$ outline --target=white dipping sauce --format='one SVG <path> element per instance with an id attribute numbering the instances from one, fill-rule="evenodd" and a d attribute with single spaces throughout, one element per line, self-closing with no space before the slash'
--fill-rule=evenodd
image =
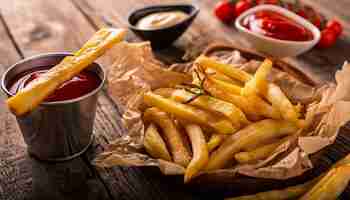
<path id="1" fill-rule="evenodd" d="M 165 12 L 160 12 L 154 13 L 147 15 L 139 20 L 136 24 L 136 27 L 142 29 L 146 29 L 151 30 L 169 27 L 177 24 L 183 21 L 189 16 L 187 13 L 180 11 L 169 11 Z"/>

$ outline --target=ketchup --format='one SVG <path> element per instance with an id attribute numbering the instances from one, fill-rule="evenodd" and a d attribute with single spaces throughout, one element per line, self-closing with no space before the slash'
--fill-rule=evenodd
<path id="1" fill-rule="evenodd" d="M 243 19 L 242 24 L 243 26 L 252 31 L 259 34 L 273 38 L 282 40 L 295 41 L 308 41 L 314 39 L 311 31 L 289 18 L 278 13 L 273 11 L 269 11 L 265 10 L 266 11 L 259 11 L 248 16 Z"/>
<path id="2" fill-rule="evenodd" d="M 57 89 L 56 89 L 54 93 L 47 97 L 45 101 L 48 102 L 61 101 L 73 99 L 84 95 L 92 91 L 98 87 L 101 83 L 101 79 L 93 72 L 89 71 L 83 71 L 74 77 L 70 80 L 64 83 Z M 47 71 L 51 67 L 42 67 L 32 70 L 25 71 L 16 76 L 10 83 L 8 87 L 11 94 L 15 94 L 20 91 L 31 82 L 36 79 Z"/>

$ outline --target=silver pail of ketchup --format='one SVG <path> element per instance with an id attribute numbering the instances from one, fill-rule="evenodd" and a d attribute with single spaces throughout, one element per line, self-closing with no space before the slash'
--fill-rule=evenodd
<path id="1" fill-rule="evenodd" d="M 89 67 L 73 78 L 63 84 L 41 104 L 31 112 L 24 115 L 16 117 L 18 123 L 27 146 L 28 153 L 39 160 L 50 161 L 56 162 L 70 160 L 84 153 L 93 142 L 93 128 L 97 104 L 98 92 L 102 89 L 105 79 L 105 73 L 102 67 L 96 63 L 92 63 Z M 15 94 L 36 78 L 46 71 L 60 62 L 64 57 L 72 55 L 69 53 L 50 53 L 48 54 L 43 54 L 22 60 L 12 66 L 3 74 L 1 82 L 1 88 L 9 97 Z"/>

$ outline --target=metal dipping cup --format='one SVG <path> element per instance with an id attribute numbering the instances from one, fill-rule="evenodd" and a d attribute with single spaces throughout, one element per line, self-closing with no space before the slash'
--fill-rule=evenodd
<path id="1" fill-rule="evenodd" d="M 49 102 L 43 102 L 33 111 L 25 115 L 16 118 L 27 146 L 28 153 L 32 156 L 40 160 L 47 161 L 58 162 L 70 160 L 84 153 L 93 142 L 93 126 L 96 112 L 98 93 L 102 88 L 105 80 L 105 73 L 102 67 L 98 63 L 93 63 L 86 69 L 94 72 L 101 80 L 100 85 L 94 90 L 87 94 L 77 98 L 63 101 Z M 65 56 L 72 55 L 69 53 L 50 53 L 48 54 L 43 54 L 22 60 L 12 66 L 2 75 L 1 84 L 1 88 L 9 97 L 13 95 L 9 92 L 8 87 L 9 82 L 15 78 L 15 76 L 23 72 L 37 67 L 52 66 L 57 65 Z"/>

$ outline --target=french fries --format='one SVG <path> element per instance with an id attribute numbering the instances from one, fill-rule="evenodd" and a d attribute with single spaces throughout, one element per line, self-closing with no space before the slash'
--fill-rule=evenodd
<path id="1" fill-rule="evenodd" d="M 296 125 L 293 123 L 286 121 L 267 119 L 252 124 L 242 129 L 236 133 L 241 137 L 238 138 L 234 135 L 228 137 L 220 147 L 215 151 L 211 155 L 206 170 L 213 170 L 220 169 L 226 166 L 233 160 L 233 155 L 237 153 L 246 148 L 253 148 L 257 146 L 261 143 L 265 143 L 268 141 L 281 137 L 295 133 L 298 129 Z"/>
<path id="2" fill-rule="evenodd" d="M 265 97 L 272 105 L 274 107 L 280 111 L 283 119 L 290 121 L 295 122 L 298 120 L 299 116 L 298 110 L 294 107 L 290 101 L 278 86 L 274 84 L 269 84 L 268 87 L 267 92 Z"/>
<path id="3" fill-rule="evenodd" d="M 200 108 L 204 110 L 208 110 L 208 111 L 220 113 L 227 117 L 231 121 L 234 126 L 239 127 L 242 125 L 246 125 L 250 123 L 247 119 L 244 113 L 237 107 L 231 103 L 206 95 L 201 95 L 195 98 L 196 94 L 193 94 L 185 90 L 179 89 L 181 90 L 176 90 L 172 93 L 171 98 L 179 102 L 188 102 L 189 100 L 189 104 Z"/>
<path id="4" fill-rule="evenodd" d="M 193 154 L 192 160 L 185 170 L 184 181 L 188 182 L 199 173 L 226 168 L 236 164 L 240 165 L 254 163 L 258 161 L 267 159 L 280 145 L 286 141 L 299 136 L 300 130 L 305 126 L 305 121 L 301 115 L 303 108 L 301 104 L 293 105 L 287 97 L 277 85 L 270 83 L 267 77 L 272 70 L 273 63 L 270 59 L 265 59 L 255 73 L 252 75 L 231 65 L 222 63 L 208 57 L 202 56 L 196 59 L 192 75 L 193 79 L 191 84 L 185 83 L 172 88 L 160 88 L 144 94 L 144 104 L 163 113 L 167 113 L 177 121 L 181 123 L 189 137 Z M 284 199 L 302 196 L 317 180 L 312 182 L 282 190 L 260 193 L 254 196 L 257 199 L 277 199 L 277 195 Z M 155 122 L 153 118 L 152 122 L 164 129 L 159 122 Z M 248 196 L 241 199 L 254 199 Z M 145 115 L 149 112 L 147 108 Z"/>
<path id="5" fill-rule="evenodd" d="M 246 82 L 250 80 L 252 77 L 251 75 L 246 72 L 236 68 L 236 67 L 216 61 L 216 60 L 209 58 L 205 56 L 199 56 L 195 61 L 196 64 L 205 69 L 207 68 L 211 68 L 228 76 L 233 79 L 234 79 L 238 80 L 242 82 Z"/>
<path id="6" fill-rule="evenodd" d="M 209 157 L 208 148 L 205 139 L 205 137 L 202 131 L 200 126 L 193 124 L 189 124 L 184 126 L 188 135 L 190 139 L 193 153 L 193 156 L 191 161 L 189 165 L 187 166 L 184 177 L 184 182 L 186 183 L 188 182 L 199 173 L 201 169 L 203 169 L 206 165 L 208 161 Z"/>
<path id="7" fill-rule="evenodd" d="M 265 59 L 264 61 L 258 69 L 255 74 L 245 85 L 241 92 L 243 96 L 258 95 L 256 94 L 266 95 L 268 87 L 268 84 L 267 77 L 270 72 L 272 68 L 272 61 L 268 59 Z"/>
<path id="8" fill-rule="evenodd" d="M 234 155 L 234 158 L 241 164 L 251 163 L 260 160 L 267 158 L 278 146 L 282 144 L 282 141 L 279 141 L 259 147 L 254 150 L 246 152 L 240 152 Z"/>
<path id="9" fill-rule="evenodd" d="M 212 82 L 212 84 L 215 84 L 217 88 L 218 88 L 227 92 L 232 93 L 230 94 L 240 95 L 242 91 L 241 92 L 242 88 L 240 86 L 232 84 L 228 82 L 223 81 L 212 77 L 213 76 L 209 76 L 208 79 L 208 80 Z"/>
<path id="10" fill-rule="evenodd" d="M 337 198 L 347 186 L 350 180 L 350 165 L 342 165 L 344 166 L 337 167 L 332 169 L 308 192 L 303 196 L 299 199 L 302 200 L 330 200 L 337 199 Z"/>
<path id="11" fill-rule="evenodd" d="M 183 104 L 170 99 L 165 98 L 159 95 L 155 94 L 151 92 L 147 92 L 144 96 L 144 101 L 147 105 L 157 107 L 162 110 L 172 114 L 177 117 L 183 120 L 189 121 L 189 122 L 201 124 L 212 128 L 219 133 L 224 134 L 232 134 L 236 132 L 237 128 L 233 126 L 230 121 L 222 117 L 213 115 L 213 114 L 186 104 Z"/>
<path id="12" fill-rule="evenodd" d="M 301 196 L 309 190 L 316 182 L 316 180 L 311 180 L 313 181 L 306 182 L 306 183 L 295 186 L 288 187 L 284 189 L 278 190 L 273 190 L 259 193 L 252 195 L 241 196 L 237 197 L 227 198 L 224 200 L 289 200 L 296 199 Z"/>
<path id="13" fill-rule="evenodd" d="M 152 157 L 157 158 L 163 159 L 169 161 L 171 161 L 171 157 L 168 151 L 165 143 L 159 133 L 156 127 L 152 122 L 148 127 L 145 132 L 144 145 L 144 146 L 146 150 Z"/>
<path id="14" fill-rule="evenodd" d="M 209 152 L 211 152 L 221 144 L 226 137 L 226 135 L 219 134 L 213 133 L 215 134 L 212 134 L 207 144 Z"/>
<path id="15" fill-rule="evenodd" d="M 170 149 L 174 162 L 181 165 L 185 167 L 189 164 L 191 158 L 190 154 L 185 146 L 183 139 L 173 120 L 168 116 L 168 114 L 158 109 L 153 107 L 146 110 L 143 117 L 145 121 L 149 121 L 155 123 L 160 127 L 161 127 L 165 138 L 166 143 L 167 143 Z"/>
<path id="16" fill-rule="evenodd" d="M 103 28 L 96 32 L 89 41 L 86 42 L 83 47 L 72 56 L 65 57 L 60 63 L 38 78 L 34 81 L 30 82 L 26 87 L 15 95 L 6 100 L 6 102 L 9 108 L 15 115 L 20 116 L 32 111 L 62 84 L 66 81 L 69 80 L 78 74 L 100 56 L 103 54 L 115 44 L 124 39 L 127 30 L 123 29 Z"/>
<path id="17" fill-rule="evenodd" d="M 227 198 L 224 200 L 283 200 L 296 199 L 304 195 L 302 198 L 307 199 L 311 198 L 315 198 L 310 196 L 314 195 L 320 195 L 324 194 L 329 195 L 338 195 L 340 189 L 344 189 L 344 183 L 338 185 L 342 186 L 333 191 L 334 186 L 328 187 L 333 189 L 330 191 L 326 188 L 322 193 L 315 191 L 323 184 L 329 180 L 332 175 L 336 174 L 336 168 L 342 167 L 346 166 L 347 169 L 350 164 L 350 154 L 349 154 L 334 164 L 326 175 L 322 174 L 319 176 L 305 183 L 279 190 L 275 190 L 263 192 L 252 195 L 241 196 L 239 197 Z M 337 198 L 334 196 L 316 196 L 316 200 L 317 198 L 323 198 L 328 200 L 332 200 Z M 348 179 L 348 177 L 344 175 L 344 179 Z M 344 172 L 344 168 L 342 171 Z M 327 183 L 330 184 L 330 182 Z M 339 173 L 338 176 L 339 178 Z"/>
<path id="18" fill-rule="evenodd" d="M 214 78 L 214 79 L 227 82 L 231 84 L 236 85 L 241 87 L 242 86 L 242 82 L 238 81 L 239 80 L 232 79 L 224 74 L 217 71 L 213 69 L 209 68 L 207 68 L 206 70 L 205 68 L 205 73 L 210 77 Z"/>

